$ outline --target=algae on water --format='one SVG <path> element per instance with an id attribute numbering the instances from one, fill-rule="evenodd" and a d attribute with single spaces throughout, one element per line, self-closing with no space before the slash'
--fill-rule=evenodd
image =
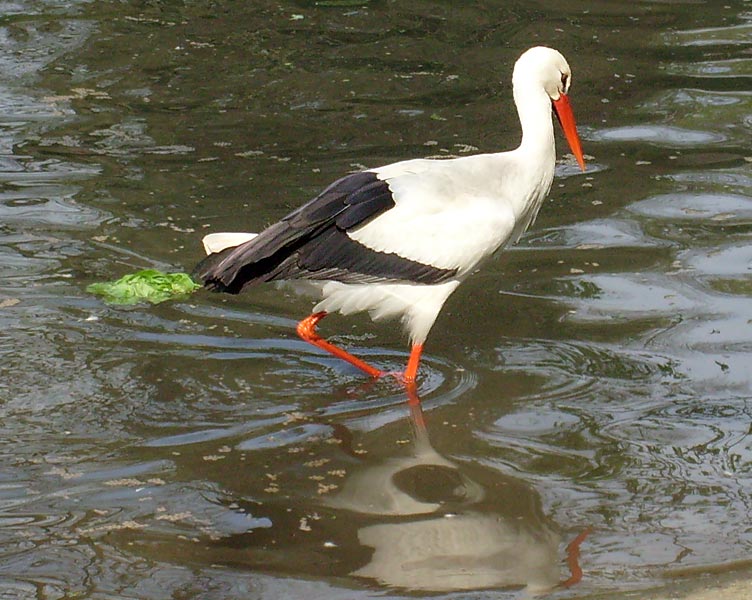
<path id="1" fill-rule="evenodd" d="M 132 274 L 126 275 L 116 281 L 96 283 L 90 285 L 85 289 L 90 293 L 102 296 L 104 301 L 110 304 L 132 305 L 141 302 L 149 302 L 155 304 L 171 299 L 187 296 L 201 286 L 192 280 L 188 274 L 182 273 L 164 273 L 154 269 L 145 269 Z"/>

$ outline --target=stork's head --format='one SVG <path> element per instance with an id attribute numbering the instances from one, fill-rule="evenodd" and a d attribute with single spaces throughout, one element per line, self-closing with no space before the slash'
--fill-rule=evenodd
<path id="1" fill-rule="evenodd" d="M 570 147 L 582 170 L 585 171 L 584 159 L 573 113 L 567 95 L 571 84 L 572 74 L 569 65 L 563 55 L 554 49 L 542 46 L 537 46 L 529 49 L 522 54 L 515 64 L 513 76 L 513 83 L 516 88 L 543 89 L 551 100 L 554 111 L 561 125 Z"/>

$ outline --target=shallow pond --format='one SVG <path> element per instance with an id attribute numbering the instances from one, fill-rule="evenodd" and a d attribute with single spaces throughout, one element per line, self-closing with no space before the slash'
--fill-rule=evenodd
<path id="1" fill-rule="evenodd" d="M 752 553 L 751 423 L 752 397 L 752 14 L 749 2 L 579 0 L 457 3 L 342 0 L 271 2 L 143 2 L 10 0 L 0 9 L 0 349 L 0 598 L 357 598 L 435 594 L 453 598 L 526 597 L 535 592 L 570 598 L 670 586 L 674 576 L 747 565 Z M 313 306 L 309 299 L 269 286 L 235 298 L 203 293 L 157 306 L 111 307 L 85 292 L 86 285 L 149 267 L 186 272 L 201 258 L 201 237 L 212 230 L 259 230 L 347 171 L 413 157 L 459 155 L 514 147 L 519 135 L 509 85 L 512 63 L 526 47 L 543 43 L 561 49 L 573 67 L 572 98 L 590 168 L 581 175 L 559 139 L 558 177 L 535 225 L 518 245 L 484 267 L 450 298 L 429 339 L 419 389 L 422 413 L 390 378 L 373 383 L 297 339 L 294 326 Z M 397 326 L 332 316 L 321 330 L 384 368 L 399 369 L 408 350 Z"/>

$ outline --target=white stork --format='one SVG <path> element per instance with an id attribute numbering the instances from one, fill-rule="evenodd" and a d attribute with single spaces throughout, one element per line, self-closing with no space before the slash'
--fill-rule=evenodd
<path id="1" fill-rule="evenodd" d="M 513 93 L 522 129 L 522 141 L 516 150 L 440 160 L 412 159 L 344 176 L 323 190 L 317 197 L 258 234 L 220 233 L 205 236 L 204 243 L 208 255 L 193 272 L 209 289 L 235 294 L 262 281 L 303 279 L 312 282 L 322 295 L 312 314 L 299 323 L 296 331 L 304 340 L 348 362 L 375 378 L 385 373 L 320 337 L 315 329 L 318 322 L 334 310 L 346 315 L 367 310 L 373 320 L 399 317 L 410 339 L 411 353 L 401 380 L 414 386 L 424 342 L 446 299 L 482 261 L 507 244 L 514 243 L 534 220 L 553 182 L 556 154 L 551 110 L 556 114 L 573 154 L 584 172 L 585 164 L 575 121 L 567 95 L 571 82 L 571 69 L 560 52 L 546 47 L 533 47 L 522 54 L 513 67 Z"/>

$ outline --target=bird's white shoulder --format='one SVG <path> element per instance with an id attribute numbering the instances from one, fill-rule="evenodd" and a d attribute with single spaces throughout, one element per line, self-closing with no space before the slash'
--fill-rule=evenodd
<path id="1" fill-rule="evenodd" d="M 387 165 L 373 170 L 390 188 L 395 206 L 362 226 L 347 233 L 351 238 L 375 250 L 397 254 L 402 257 L 438 267 L 456 269 L 463 273 L 475 266 L 480 260 L 507 242 L 515 229 L 516 220 L 515 197 L 507 191 L 517 187 L 513 182 L 517 170 L 504 153 L 496 154 L 484 154 L 445 160 L 417 159 Z"/>
<path id="2" fill-rule="evenodd" d="M 419 174 L 431 170 L 438 163 L 442 161 L 431 159 L 411 159 L 393 163 L 369 170 L 377 175 L 380 180 L 389 180 L 403 175 L 412 174 Z"/>

